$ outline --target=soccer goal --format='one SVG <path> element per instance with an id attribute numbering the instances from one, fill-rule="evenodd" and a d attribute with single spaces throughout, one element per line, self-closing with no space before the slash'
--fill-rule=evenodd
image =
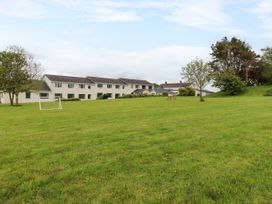
<path id="1" fill-rule="evenodd" d="M 54 99 L 56 100 L 50 101 L 47 99 L 39 99 L 39 110 L 61 110 L 62 108 L 61 98 L 59 96 L 58 98 Z"/>

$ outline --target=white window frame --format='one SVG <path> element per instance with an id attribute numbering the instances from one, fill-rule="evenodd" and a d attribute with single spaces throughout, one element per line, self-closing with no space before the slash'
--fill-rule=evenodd
<path id="1" fill-rule="evenodd" d="M 74 83 L 68 83 L 68 88 L 74 88 Z"/>
<path id="2" fill-rule="evenodd" d="M 55 87 L 57 88 L 61 88 L 62 87 L 62 83 L 60 82 L 55 82 Z"/>

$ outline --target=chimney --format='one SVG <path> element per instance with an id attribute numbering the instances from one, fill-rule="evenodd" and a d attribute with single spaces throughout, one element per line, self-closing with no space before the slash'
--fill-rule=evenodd
<path id="1" fill-rule="evenodd" d="M 180 81 L 180 84 L 182 84 L 182 81 Z"/>
<path id="2" fill-rule="evenodd" d="M 167 84 L 167 81 L 165 81 L 165 84 Z"/>

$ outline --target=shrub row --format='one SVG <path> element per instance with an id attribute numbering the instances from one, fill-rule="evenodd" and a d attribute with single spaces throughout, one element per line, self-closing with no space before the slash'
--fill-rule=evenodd
<path id="1" fill-rule="evenodd" d="M 142 94 L 136 95 L 130 94 L 126 94 L 128 95 L 120 96 L 118 99 L 134 98 L 138 98 L 149 97 L 157 97 L 154 95 Z"/>
<path id="2" fill-rule="evenodd" d="M 74 98 L 66 99 L 62 98 L 61 101 L 80 101 L 80 99 L 78 98 Z"/>
<path id="3" fill-rule="evenodd" d="M 195 96 L 195 90 L 193 88 L 189 87 L 181 87 L 179 90 L 179 96 Z"/>
<path id="4" fill-rule="evenodd" d="M 265 96 L 272 96 L 272 89 L 269 89 L 269 91 L 268 89 L 264 95 Z"/>

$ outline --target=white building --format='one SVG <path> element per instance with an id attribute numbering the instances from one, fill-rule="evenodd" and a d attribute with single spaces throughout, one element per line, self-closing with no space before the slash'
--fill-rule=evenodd
<path id="1" fill-rule="evenodd" d="M 44 75 L 44 81 L 40 83 L 42 85 L 36 86 L 32 90 L 28 92 L 20 93 L 19 98 L 19 103 L 25 103 L 38 102 L 40 98 L 44 100 L 53 100 L 59 97 L 66 99 L 77 98 L 83 100 L 94 100 L 105 94 L 109 95 L 109 99 L 114 99 L 124 95 L 130 94 L 139 89 L 150 90 L 154 89 L 153 85 L 149 82 L 145 80 L 129 79 L 124 78 L 116 79 L 111 78 L 91 77 L 92 76 L 82 77 L 65 76 L 57 75 Z M 9 103 L 9 98 L 8 94 L 0 91 L 0 103 Z"/>
<path id="2" fill-rule="evenodd" d="M 184 83 L 180 81 L 179 83 L 169 83 L 165 82 L 165 83 L 160 85 L 161 88 L 172 92 L 177 95 L 179 94 L 179 89 L 183 87 L 185 87 L 192 86 L 188 83 Z M 202 95 L 205 96 L 209 95 L 209 94 L 213 93 L 212 91 L 204 90 L 202 90 Z M 195 89 L 195 96 L 199 96 L 200 95 L 200 91 L 197 89 Z"/>
<path id="3" fill-rule="evenodd" d="M 19 103 L 28 103 L 37 102 L 40 100 L 38 99 L 43 99 L 45 101 L 50 101 L 54 100 L 54 97 L 51 90 L 47 84 L 43 81 L 39 81 L 35 80 L 36 81 L 32 81 L 31 90 L 26 92 L 23 92 L 19 94 Z M 10 103 L 9 94 L 4 92 L 0 91 L 0 103 L 1 103 L 5 104 Z"/>
<path id="4" fill-rule="evenodd" d="M 177 95 L 179 94 L 179 90 L 180 88 L 190 86 L 190 84 L 186 83 L 182 83 L 181 81 L 178 83 L 171 83 L 165 82 L 165 83 L 160 85 L 161 88 L 172 92 L 173 93 Z"/>

